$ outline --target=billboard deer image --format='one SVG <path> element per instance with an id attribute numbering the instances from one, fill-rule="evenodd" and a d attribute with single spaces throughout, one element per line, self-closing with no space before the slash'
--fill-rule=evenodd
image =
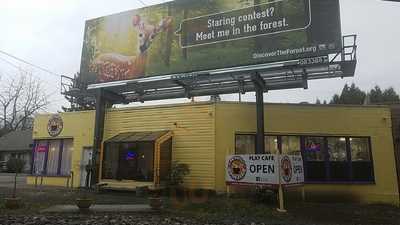
<path id="1" fill-rule="evenodd" d="M 88 84 L 127 80 L 164 75 L 185 73 L 252 65 L 317 56 L 324 56 L 331 53 L 340 52 L 342 47 L 339 10 L 339 0 L 278 0 L 274 1 L 256 0 L 178 0 L 90 20 L 86 22 L 81 68 L 81 76 Z"/>

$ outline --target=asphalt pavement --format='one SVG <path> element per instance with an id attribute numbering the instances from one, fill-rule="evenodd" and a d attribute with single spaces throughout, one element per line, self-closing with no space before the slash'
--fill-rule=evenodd
<path id="1" fill-rule="evenodd" d="M 15 174 L 11 173 L 0 173 L 0 187 L 13 187 L 14 182 L 14 178 Z M 26 179 L 27 175 L 25 174 L 18 174 L 17 179 L 17 184 L 18 186 L 22 186 L 26 185 Z"/>

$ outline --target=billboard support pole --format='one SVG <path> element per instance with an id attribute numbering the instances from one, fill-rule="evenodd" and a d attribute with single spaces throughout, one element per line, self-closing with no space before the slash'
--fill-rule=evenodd
<path id="1" fill-rule="evenodd" d="M 96 184 L 97 184 L 99 180 L 98 178 L 100 162 L 100 155 L 101 147 L 103 136 L 104 125 L 105 115 L 106 100 L 104 96 L 104 90 L 100 88 L 100 89 L 97 90 L 96 97 L 96 101 L 95 124 L 94 137 L 93 150 L 92 165 L 93 167 L 91 175 L 90 184 L 91 187 Z"/>
<path id="2" fill-rule="evenodd" d="M 265 153 L 264 148 L 265 147 L 264 142 L 265 142 L 264 137 L 265 130 L 264 125 L 264 104 L 263 95 L 266 88 L 265 82 L 258 72 L 255 72 L 252 76 L 252 80 L 254 84 L 255 88 L 256 96 L 257 126 L 256 145 L 256 154 L 263 154 Z"/>

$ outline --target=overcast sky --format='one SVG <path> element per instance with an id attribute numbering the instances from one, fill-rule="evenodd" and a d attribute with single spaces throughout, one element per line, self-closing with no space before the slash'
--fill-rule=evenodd
<path id="1" fill-rule="evenodd" d="M 79 71 L 85 20 L 141 7 L 144 6 L 137 0 L 17 0 L 0 0 L 0 50 L 5 51 L 56 73 L 70 76 Z M 265 96 L 267 102 L 315 102 L 316 98 L 328 100 L 334 94 L 340 92 L 344 84 L 353 82 L 365 90 L 369 89 L 376 85 L 384 88 L 392 86 L 400 93 L 400 24 L 400 3 L 386 2 L 379 0 L 340 0 L 341 6 L 342 34 L 358 34 L 358 64 L 355 78 L 321 80 L 309 82 L 309 90 L 286 90 L 269 92 Z M 16 69 L 2 60 L 7 60 L 30 71 L 44 83 L 47 92 L 52 94 L 50 111 L 58 111 L 62 104 L 67 104 L 60 94 L 60 78 L 23 64 L 0 54 L 0 77 L 11 76 L 16 73 Z M 164 2 L 159 0 L 141 0 L 148 5 Z M 250 101 L 254 100 L 254 94 L 250 93 L 243 98 Z M 224 96 L 222 100 L 233 100 L 238 98 L 235 96 Z"/>

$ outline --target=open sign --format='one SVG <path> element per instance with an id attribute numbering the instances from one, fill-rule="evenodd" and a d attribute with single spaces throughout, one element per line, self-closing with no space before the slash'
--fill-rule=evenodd
<path id="1" fill-rule="evenodd" d="M 38 152 L 47 152 L 48 150 L 48 145 L 42 144 L 40 144 L 36 146 L 35 151 Z"/>
<path id="2" fill-rule="evenodd" d="M 303 161 L 301 155 L 288 155 L 266 154 L 260 155 L 232 155 L 227 157 L 226 162 L 226 184 L 253 185 L 277 185 L 280 183 L 285 186 L 292 185 L 298 185 L 304 183 L 304 176 Z"/>

